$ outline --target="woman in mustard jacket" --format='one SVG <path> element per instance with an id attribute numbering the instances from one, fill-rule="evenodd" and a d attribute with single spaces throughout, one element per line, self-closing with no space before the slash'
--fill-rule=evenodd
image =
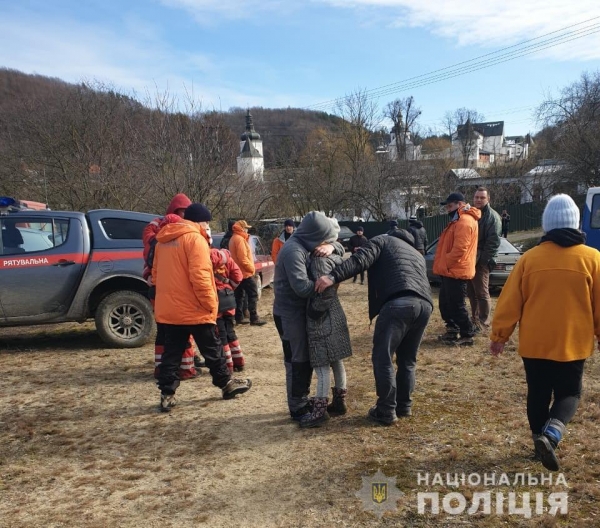
<path id="1" fill-rule="evenodd" d="M 565 434 L 566 426 L 577 410 L 582 390 L 582 378 L 585 359 L 592 355 L 595 343 L 600 337 L 600 252 L 584 245 L 585 237 L 579 229 L 579 209 L 569 195 L 559 194 L 550 199 L 543 214 L 542 225 L 545 233 L 539 245 L 525 253 L 517 263 L 500 295 L 493 318 L 490 349 L 494 356 L 499 355 L 519 322 L 519 353 L 523 360 L 528 388 L 527 401 L 527 413 L 536 454 L 548 470 L 557 471 L 560 465 L 554 451 Z"/>

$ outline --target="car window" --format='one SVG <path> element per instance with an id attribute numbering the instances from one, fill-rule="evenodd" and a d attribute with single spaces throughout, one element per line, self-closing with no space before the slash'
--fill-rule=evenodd
<path id="1" fill-rule="evenodd" d="M 118 218 L 101 218 L 100 223 L 107 237 L 107 238 L 115 240 L 142 240 L 142 235 L 145 228 L 148 224 L 146 221 Z"/>
<path id="2" fill-rule="evenodd" d="M 4 255 L 10 255 L 37 252 L 48 250 L 64 244 L 68 235 L 69 221 L 64 219 L 49 219 L 42 222 L 30 220 L 25 217 L 20 217 L 19 219 L 11 218 L 6 218 L 0 221 L 1 231 L 0 230 L 2 253 Z"/>
<path id="3" fill-rule="evenodd" d="M 254 240 L 255 246 L 255 255 L 259 255 L 263 256 L 267 254 L 262 243 L 260 238 L 256 237 L 252 240 Z"/>
<path id="4" fill-rule="evenodd" d="M 221 234 L 217 235 L 213 235 L 215 234 L 211 235 L 212 240 L 212 244 L 211 247 L 218 249 L 220 249 L 220 245 L 224 235 Z"/>
<path id="5" fill-rule="evenodd" d="M 593 229 L 600 229 L 600 193 L 593 196 L 591 216 L 590 227 Z"/>
<path id="6" fill-rule="evenodd" d="M 504 238 L 501 238 L 500 241 L 499 252 L 502 253 L 520 253 L 518 249 L 512 245 L 509 241 Z"/>

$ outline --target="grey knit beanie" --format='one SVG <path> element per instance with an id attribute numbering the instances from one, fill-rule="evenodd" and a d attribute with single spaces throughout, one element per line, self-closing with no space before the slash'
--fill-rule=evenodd
<path id="1" fill-rule="evenodd" d="M 559 194 L 552 197 L 548 202 L 542 216 L 542 228 L 546 233 L 554 229 L 565 228 L 579 229 L 580 221 L 580 214 L 579 209 L 571 197 L 565 194 Z"/>

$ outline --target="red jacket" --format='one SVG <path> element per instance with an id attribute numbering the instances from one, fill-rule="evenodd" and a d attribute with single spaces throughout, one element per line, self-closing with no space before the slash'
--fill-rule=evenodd
<path id="1" fill-rule="evenodd" d="M 210 254 L 212 264 L 215 277 L 215 282 L 217 290 L 228 289 L 235 290 L 235 289 L 243 279 L 243 275 L 238 265 L 233 260 L 229 251 L 225 249 L 218 249 L 212 248 Z M 217 277 L 217 274 L 226 279 L 228 279 L 228 282 L 224 282 Z M 232 315 L 236 314 L 234 309 L 224 312 Z M 223 315 L 222 313 L 218 313 L 219 317 Z"/>

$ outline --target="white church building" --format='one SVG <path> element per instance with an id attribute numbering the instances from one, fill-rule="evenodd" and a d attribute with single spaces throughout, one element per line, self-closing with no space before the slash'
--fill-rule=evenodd
<path id="1" fill-rule="evenodd" d="M 250 179 L 255 179 L 260 181 L 264 181 L 264 166 L 263 147 L 262 140 L 259 134 L 255 131 L 253 123 L 252 116 L 249 109 L 246 116 L 246 127 L 245 131 L 240 138 L 240 153 L 237 159 L 237 171 L 240 176 Z"/>

